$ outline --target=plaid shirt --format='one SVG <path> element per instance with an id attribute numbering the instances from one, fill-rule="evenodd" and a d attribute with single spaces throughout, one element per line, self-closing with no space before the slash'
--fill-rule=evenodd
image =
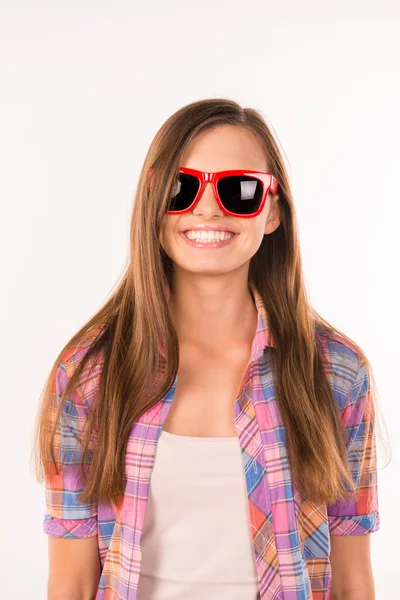
<path id="1" fill-rule="evenodd" d="M 368 376 L 364 366 L 360 366 L 359 355 L 339 339 L 326 339 L 321 330 L 316 330 L 324 368 L 341 415 L 350 465 L 357 492 L 355 500 L 329 505 L 311 502 L 304 498 L 290 472 L 285 442 L 286 434 L 276 398 L 271 359 L 275 346 L 262 299 L 254 286 L 250 284 L 258 314 L 258 323 L 251 351 L 251 357 L 242 379 L 234 410 L 234 417 L 241 449 L 247 490 L 249 518 L 254 546 L 254 558 L 258 574 L 260 600 L 329 600 L 331 587 L 330 536 L 367 534 L 379 529 L 375 427 Z M 46 510 L 43 523 L 44 533 L 69 539 L 97 536 L 102 571 L 95 600 L 136 600 L 141 563 L 141 540 L 152 468 L 158 440 L 176 388 L 177 378 L 168 394 L 142 415 L 132 426 L 125 458 L 126 486 L 121 509 L 102 503 L 79 504 L 77 497 L 83 489 L 79 471 L 79 439 L 83 432 L 88 407 L 95 398 L 101 366 L 100 362 L 89 377 L 69 395 L 56 436 L 56 444 L 61 456 L 62 472 L 57 476 L 53 471 L 45 481 Z M 75 348 L 66 355 L 57 373 L 52 415 L 54 419 L 61 392 L 89 346 Z M 160 343 L 160 351 L 165 359 L 164 347 Z"/>

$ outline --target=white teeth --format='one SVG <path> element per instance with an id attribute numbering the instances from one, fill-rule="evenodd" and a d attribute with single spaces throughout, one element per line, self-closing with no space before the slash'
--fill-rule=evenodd
<path id="1" fill-rule="evenodd" d="M 227 239 L 234 236 L 234 234 L 229 232 L 221 231 L 213 232 L 215 231 L 197 231 L 191 230 L 183 233 L 189 239 L 196 241 L 221 241 Z"/>

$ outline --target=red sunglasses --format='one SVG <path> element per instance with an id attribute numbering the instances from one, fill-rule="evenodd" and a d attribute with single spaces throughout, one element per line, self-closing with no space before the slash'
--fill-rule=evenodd
<path id="1" fill-rule="evenodd" d="M 205 182 L 211 182 L 217 202 L 225 214 L 240 217 L 255 217 L 262 211 L 269 191 L 276 195 L 278 188 L 278 181 L 272 174 L 251 170 L 230 170 L 210 173 L 182 167 L 179 171 L 177 180 L 172 189 L 170 204 L 167 213 L 172 214 L 181 214 L 192 210 L 201 196 Z M 152 167 L 148 172 L 149 177 L 153 171 Z"/>

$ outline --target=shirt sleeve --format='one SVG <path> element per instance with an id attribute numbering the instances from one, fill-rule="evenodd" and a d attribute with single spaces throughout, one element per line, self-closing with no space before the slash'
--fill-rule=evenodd
<path id="1" fill-rule="evenodd" d="M 85 487 L 80 474 L 81 446 L 82 435 L 88 414 L 88 408 L 81 396 L 74 388 L 66 399 L 54 438 L 54 453 L 59 472 L 56 473 L 53 462 L 50 466 L 50 472 L 45 477 L 45 501 L 46 509 L 43 522 L 43 531 L 47 534 L 58 537 L 71 538 L 84 538 L 97 535 L 97 503 L 83 503 L 79 501 L 78 497 Z M 54 386 L 52 390 L 52 401 L 49 411 L 49 426 L 53 426 L 55 421 L 62 393 L 69 381 L 65 365 L 61 363 L 57 371 Z"/>
<path id="2" fill-rule="evenodd" d="M 380 526 L 378 499 L 377 462 L 375 427 L 375 412 L 373 404 L 369 378 L 366 367 L 363 363 L 359 368 L 355 382 L 352 387 L 348 401 L 342 413 L 345 428 L 344 432 L 348 458 L 354 483 L 356 488 L 356 493 L 353 499 L 339 501 L 327 507 L 330 535 L 357 535 L 371 533 L 377 531 Z"/>

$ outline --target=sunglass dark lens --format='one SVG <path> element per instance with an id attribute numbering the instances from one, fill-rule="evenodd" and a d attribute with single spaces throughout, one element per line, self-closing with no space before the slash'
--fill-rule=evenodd
<path id="1" fill-rule="evenodd" d="M 171 192 L 170 209 L 171 210 L 179 211 L 187 209 L 192 203 L 198 191 L 200 183 L 197 177 L 184 173 L 179 173 L 178 179 Z"/>
<path id="2" fill-rule="evenodd" d="M 251 214 L 256 212 L 260 206 L 262 200 L 263 186 L 262 182 L 255 178 L 250 176 L 228 176 L 220 179 L 218 183 L 218 193 L 225 207 L 231 212 L 238 214 Z"/>

